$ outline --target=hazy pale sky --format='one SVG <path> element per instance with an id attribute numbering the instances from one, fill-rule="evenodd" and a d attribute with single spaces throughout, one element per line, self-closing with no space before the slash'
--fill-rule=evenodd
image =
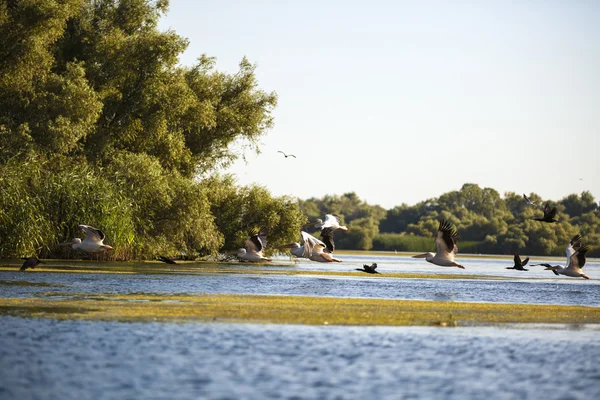
<path id="1" fill-rule="evenodd" d="M 355 191 L 361 199 L 388 208 L 404 203 L 412 204 L 457 189 L 467 182 L 504 192 L 537 193 L 545 199 L 558 200 L 567 195 L 588 190 L 600 201 L 600 2 L 594 1 L 275 1 L 195 1 L 171 0 L 169 13 L 160 21 L 160 30 L 172 29 L 191 42 L 179 61 L 191 66 L 202 53 L 217 57 L 217 69 L 234 74 L 243 55 L 258 66 L 256 72 L 261 90 L 278 93 L 278 105 L 273 114 L 275 123 L 260 142 L 261 155 L 247 154 L 247 163 L 239 161 L 227 171 L 236 174 L 240 184 L 258 183 L 277 195 L 291 195 L 302 199 Z M 277 150 L 295 154 L 297 159 L 283 157 Z"/>

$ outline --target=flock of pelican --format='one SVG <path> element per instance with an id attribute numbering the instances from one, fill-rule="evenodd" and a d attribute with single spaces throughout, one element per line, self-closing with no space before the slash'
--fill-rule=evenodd
<path id="1" fill-rule="evenodd" d="M 324 220 L 318 219 L 301 227 L 304 228 L 310 226 L 320 230 L 321 240 L 301 229 L 299 242 L 278 246 L 277 249 L 289 249 L 290 254 L 298 258 L 303 258 L 313 261 L 325 263 L 343 261 L 333 256 L 335 248 L 334 235 L 335 231 L 348 231 L 347 227 L 340 224 L 338 216 L 331 214 L 326 214 Z M 440 220 L 434 240 L 436 248 L 436 254 L 429 252 L 413 256 L 413 258 L 424 258 L 428 262 L 443 267 L 456 267 L 465 270 L 464 266 L 455 261 L 455 256 L 458 252 L 457 243 L 459 239 L 458 231 L 447 221 Z M 581 236 L 576 234 L 567 246 L 566 250 L 567 262 L 566 266 L 552 265 L 546 263 L 536 264 L 530 266 L 544 266 L 546 270 L 551 270 L 554 274 L 589 279 L 582 271 L 586 261 L 585 255 L 589 247 L 583 244 Z M 89 253 L 95 253 L 113 249 L 110 245 L 104 244 L 105 234 L 101 230 L 91 226 L 82 224 L 77 226 L 86 233 L 85 239 L 75 238 L 70 241 L 58 244 L 62 246 L 70 246 L 74 249 Z M 245 239 L 245 247 L 233 252 L 238 259 L 251 262 L 269 262 L 273 260 L 262 255 L 267 243 L 266 233 L 260 231 Z M 559 222 L 555 218 L 557 210 L 546 204 L 544 208 L 544 216 L 533 220 L 551 223 Z M 529 271 L 523 267 L 529 262 L 529 256 L 522 261 L 519 255 L 515 253 L 514 260 L 514 266 L 506 268 L 522 271 Z M 30 268 L 34 268 L 43 262 L 35 257 L 23 258 L 24 262 L 20 270 L 24 271 Z M 377 263 L 373 263 L 371 266 L 365 265 L 357 271 L 376 274 Z M 160 255 L 157 260 L 172 264 L 177 264 L 174 260 Z M 525 201 L 530 205 L 536 204 L 523 194 Z"/>

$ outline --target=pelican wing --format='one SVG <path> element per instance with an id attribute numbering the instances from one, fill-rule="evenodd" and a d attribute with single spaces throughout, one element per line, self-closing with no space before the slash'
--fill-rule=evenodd
<path id="1" fill-rule="evenodd" d="M 586 262 L 585 254 L 586 254 L 589 249 L 588 245 L 583 245 L 570 257 L 567 269 L 572 269 L 577 270 L 583 268 Z"/>
<path id="2" fill-rule="evenodd" d="M 77 226 L 86 233 L 86 240 L 91 240 L 95 242 L 101 242 L 104 240 L 105 236 L 104 232 L 94 227 L 86 225 L 81 224 Z"/>
<path id="3" fill-rule="evenodd" d="M 266 246 L 266 235 L 263 233 L 259 233 L 251 236 L 247 239 L 245 241 L 245 245 L 246 249 L 248 252 L 252 251 L 257 253 L 263 250 Z"/>
<path id="4" fill-rule="evenodd" d="M 326 246 L 322 241 L 307 233 L 308 232 L 301 231 L 301 236 L 304 249 L 303 253 L 303 257 L 308 258 L 312 255 L 315 246 L 322 246 L 324 249 Z"/>
<path id="5" fill-rule="evenodd" d="M 335 248 L 333 236 L 334 234 L 334 228 L 329 227 L 331 228 L 325 228 L 321 230 L 321 237 L 326 247 L 327 251 L 327 252 L 332 253 L 334 252 Z"/>
<path id="6" fill-rule="evenodd" d="M 569 263 L 572 256 L 580 247 L 582 242 L 582 237 L 578 234 L 572 238 L 572 239 L 566 248 L 566 253 L 567 263 Z"/>
<path id="7" fill-rule="evenodd" d="M 340 227 L 339 220 L 337 216 L 332 214 L 328 214 L 326 215 L 325 216 L 325 220 L 323 224 L 322 229 L 327 228 L 334 228 L 334 230 L 339 228 Z"/>
<path id="8" fill-rule="evenodd" d="M 526 258 L 523 260 L 521 265 L 522 267 L 528 264 L 529 258 L 528 256 L 527 258 Z"/>
<path id="9" fill-rule="evenodd" d="M 519 255 L 517 254 L 515 254 L 514 257 L 514 267 L 518 267 L 522 265 L 521 263 L 521 259 Z"/>
<path id="10" fill-rule="evenodd" d="M 441 220 L 438 229 L 435 240 L 436 244 L 436 249 L 437 253 L 449 255 L 453 253 L 456 254 L 458 250 L 456 243 L 459 237 L 457 232 L 446 220 Z"/>

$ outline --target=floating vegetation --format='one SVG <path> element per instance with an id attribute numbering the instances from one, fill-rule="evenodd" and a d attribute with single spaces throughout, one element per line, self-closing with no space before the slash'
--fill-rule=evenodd
<path id="1" fill-rule="evenodd" d="M 64 300 L 44 298 L 0 298 L 0 315 L 13 315 L 59 319 L 136 321 L 208 321 L 324 325 L 390 325 L 459 326 L 489 324 L 522 323 L 600 324 L 600 308 L 579 306 L 473 303 L 352 298 L 337 298 L 298 296 L 260 295 L 174 295 L 140 294 L 129 295 L 95 294 L 87 297 L 80 295 Z"/>

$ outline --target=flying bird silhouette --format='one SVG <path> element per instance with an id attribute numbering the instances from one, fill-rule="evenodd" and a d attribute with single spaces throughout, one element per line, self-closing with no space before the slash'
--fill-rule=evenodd
<path id="1" fill-rule="evenodd" d="M 378 274 L 380 273 L 376 271 L 377 265 L 377 263 L 372 263 L 372 265 L 371 266 L 364 264 L 363 265 L 363 269 L 358 268 L 355 270 L 368 273 L 373 274 Z"/>
<path id="2" fill-rule="evenodd" d="M 20 271 L 24 271 L 29 268 L 33 269 L 38 265 L 43 262 L 34 256 L 27 258 L 21 258 L 26 261 L 23 264 L 20 268 Z"/>
<path id="3" fill-rule="evenodd" d="M 287 154 L 282 151 L 278 151 L 278 152 L 283 154 L 285 157 L 286 158 L 291 157 L 296 158 L 296 156 L 292 154 Z"/>
<path id="4" fill-rule="evenodd" d="M 533 220 L 550 223 L 555 223 L 560 222 L 557 220 L 553 218 L 555 217 L 557 212 L 557 208 L 556 207 L 550 208 L 549 204 L 546 204 L 544 210 L 543 209 L 544 215 L 542 218 L 533 218 Z"/>
<path id="5" fill-rule="evenodd" d="M 164 262 L 168 264 L 177 264 L 176 261 L 171 258 L 166 257 L 161 255 L 157 257 L 157 260 L 160 261 Z"/>
<path id="6" fill-rule="evenodd" d="M 522 261 L 520 257 L 517 253 L 514 256 L 514 266 L 512 267 L 506 267 L 506 269 L 512 269 L 524 271 L 528 271 L 529 270 L 523 267 L 528 263 L 529 259 L 529 257 L 528 257 L 523 260 Z"/>

